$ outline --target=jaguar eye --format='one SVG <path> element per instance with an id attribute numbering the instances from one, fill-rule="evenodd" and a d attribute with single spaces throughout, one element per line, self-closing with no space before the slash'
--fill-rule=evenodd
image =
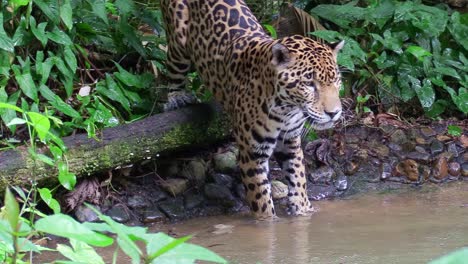
<path id="1" fill-rule="evenodd" d="M 309 79 L 309 80 L 313 78 L 313 77 L 312 73 L 307 73 L 304 75 L 305 79 Z"/>
<path id="2" fill-rule="evenodd" d="M 316 86 L 315 85 L 313 81 L 304 81 L 303 83 L 305 86 L 312 87 L 312 88 Z"/>

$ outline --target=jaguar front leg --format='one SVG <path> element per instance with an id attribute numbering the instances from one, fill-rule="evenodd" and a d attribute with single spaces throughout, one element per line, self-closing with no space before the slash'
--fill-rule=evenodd
<path id="1" fill-rule="evenodd" d="M 314 210 L 308 197 L 306 188 L 307 186 L 305 171 L 305 167 L 303 161 L 303 153 L 301 147 L 301 139 L 299 135 L 288 139 L 279 138 L 277 144 L 274 155 L 281 168 L 285 173 L 289 188 L 288 195 L 288 214 L 297 215 L 309 215 Z"/>
<path id="2" fill-rule="evenodd" d="M 246 190 L 246 199 L 256 219 L 263 220 L 273 219 L 276 215 L 271 194 L 271 189 L 270 182 L 268 178 L 268 163 L 269 155 L 263 155 L 255 154 L 247 150 L 240 150 L 239 163 L 243 183 Z"/>

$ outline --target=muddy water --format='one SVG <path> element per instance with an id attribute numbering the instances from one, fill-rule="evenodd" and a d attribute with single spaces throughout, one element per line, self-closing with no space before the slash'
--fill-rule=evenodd
<path id="1" fill-rule="evenodd" d="M 468 183 L 461 182 L 442 187 L 430 187 L 430 189 L 400 193 L 384 194 L 368 194 L 347 200 L 323 201 L 314 203 L 321 210 L 310 217 L 293 218 L 283 217 L 272 223 L 256 222 L 245 216 L 213 217 L 192 220 L 164 227 L 168 231 L 177 235 L 195 234 L 191 242 L 208 247 L 234 263 L 377 263 L 424 263 L 438 256 L 463 246 L 468 246 Z"/>

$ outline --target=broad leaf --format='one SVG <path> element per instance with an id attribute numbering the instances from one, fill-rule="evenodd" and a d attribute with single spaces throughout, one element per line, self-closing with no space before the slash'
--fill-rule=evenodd
<path id="1" fill-rule="evenodd" d="M 50 129 L 50 121 L 48 117 L 39 113 L 33 112 L 27 112 L 27 114 L 30 120 L 32 125 L 36 131 L 40 139 L 40 140 L 45 141 L 45 140 Z"/>
<path id="2" fill-rule="evenodd" d="M 42 200 L 54 211 L 54 214 L 56 214 L 60 213 L 60 205 L 57 200 L 52 197 L 52 193 L 51 192 L 48 188 L 39 188 L 38 190 Z"/>
<path id="3" fill-rule="evenodd" d="M 93 231 L 87 228 L 83 225 L 78 222 L 71 217 L 67 215 L 61 214 L 56 214 L 47 216 L 36 221 L 35 226 L 37 230 L 43 232 L 66 238 L 73 239 L 84 242 L 91 245 L 96 246 L 103 247 L 111 245 L 113 243 L 113 239 L 109 237 L 99 233 Z"/>

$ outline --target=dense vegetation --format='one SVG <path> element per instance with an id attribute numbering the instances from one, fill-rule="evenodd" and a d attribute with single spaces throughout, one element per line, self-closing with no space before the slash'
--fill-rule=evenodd
<path id="1" fill-rule="evenodd" d="M 44 162 L 58 169 L 60 186 L 72 190 L 77 178 L 67 169 L 66 150 L 61 137 L 76 132 L 85 132 L 93 138 L 100 129 L 140 119 L 158 110 L 158 99 L 161 89 L 155 89 L 157 81 L 163 81 L 165 53 L 165 36 L 161 21 L 161 14 L 158 8 L 148 8 L 148 4 L 124 0 L 13 0 L 0 2 L 0 151 L 25 144 L 37 162 Z M 355 98 L 358 104 L 367 105 L 366 111 L 383 112 L 395 105 L 408 114 L 424 114 L 434 119 L 451 115 L 465 117 L 468 112 L 468 60 L 466 54 L 468 43 L 468 15 L 453 11 L 447 5 L 428 6 L 415 1 L 368 0 L 350 2 L 345 5 L 320 5 L 310 10 L 329 30 L 312 33 L 328 41 L 346 39 L 346 45 L 338 60 L 345 71 L 344 96 Z M 21 208 L 8 190 L 5 196 L 5 206 L 0 214 L 0 261 L 23 261 L 24 252 L 44 250 L 30 242 L 31 236 L 44 232 L 69 238 L 72 247 L 61 245 L 58 251 L 71 260 L 98 263 L 103 262 L 91 246 L 108 246 L 113 240 L 102 232 L 116 233 L 118 246 L 136 263 L 143 258 L 147 264 L 159 258 L 162 262 L 165 253 L 182 254 L 187 247 L 196 247 L 185 243 L 186 238 L 175 240 L 162 234 L 147 234 L 143 228 L 131 228 L 116 223 L 101 214 L 102 224 L 81 224 L 61 213 L 59 204 L 52 194 L 58 188 L 37 188 L 31 171 L 33 187 L 27 191 L 14 187 L 15 192 L 21 202 Z M 280 5 L 278 1 L 271 1 L 275 5 L 257 5 L 256 10 L 262 20 L 271 20 Z M 220 258 L 200 248 L 192 249 L 199 253 L 196 257 L 223 262 Z M 56 215 L 46 216 L 36 209 L 40 198 Z M 38 144 L 50 149 L 51 157 L 37 153 Z M 189 77 L 196 90 L 200 85 L 195 73 Z M 135 245 L 135 241 L 143 241 L 147 247 L 144 253 Z M 53 227 L 59 221 L 71 229 L 57 230 Z"/>

